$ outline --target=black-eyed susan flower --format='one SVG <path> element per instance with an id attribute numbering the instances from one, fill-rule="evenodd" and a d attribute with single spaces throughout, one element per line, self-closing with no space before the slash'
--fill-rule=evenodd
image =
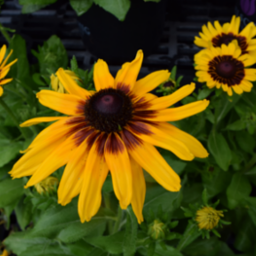
<path id="1" fill-rule="evenodd" d="M 65 89 L 63 85 L 55 74 L 52 74 L 50 78 L 51 80 L 51 86 L 53 90 L 61 93 L 65 93 Z M 75 80 L 79 80 L 78 76 L 72 71 L 70 70 L 65 70 L 63 71 Z"/>
<path id="2" fill-rule="evenodd" d="M 8 256 L 9 255 L 7 250 L 5 248 L 4 250 L 0 256 Z"/>
<path id="3" fill-rule="evenodd" d="M 194 42 L 197 46 L 207 48 L 215 47 L 219 47 L 223 44 L 228 45 L 231 41 L 236 40 L 241 50 L 242 54 L 249 54 L 255 56 L 256 52 L 256 39 L 254 38 L 256 34 L 256 28 L 253 22 L 249 23 L 241 32 L 239 32 L 240 22 L 240 18 L 233 15 L 230 23 L 225 23 L 222 27 L 218 21 L 214 21 L 214 27 L 211 22 L 208 22 L 207 26 L 205 25 L 202 26 L 202 32 L 203 33 L 199 32 L 200 37 L 196 36 Z"/>
<path id="4" fill-rule="evenodd" d="M 6 58 L 4 58 L 7 50 L 6 45 L 4 45 L 1 47 L 0 54 L 0 96 L 2 96 L 3 92 L 3 88 L 2 86 L 12 81 L 13 78 L 4 79 L 6 75 L 7 75 L 9 71 L 11 66 L 16 62 L 17 62 L 17 59 L 16 59 L 10 63 L 6 65 L 7 62 L 13 51 L 12 49 Z"/>
<path id="5" fill-rule="evenodd" d="M 52 176 L 50 176 L 40 182 L 34 185 L 34 186 L 36 190 L 39 194 L 43 194 L 47 192 L 49 192 L 53 190 L 55 186 L 57 186 L 59 182 L 57 178 Z"/>
<path id="6" fill-rule="evenodd" d="M 129 204 L 131 204 L 139 222 L 143 221 L 142 211 L 146 190 L 142 167 L 159 183 L 169 191 L 179 191 L 181 186 L 179 177 L 167 163 L 154 146 L 158 146 L 170 150 L 181 159 L 190 161 L 195 157 L 205 158 L 209 154 L 197 139 L 166 122 L 179 120 L 201 112 L 208 106 L 209 102 L 205 100 L 195 102 L 175 108 L 167 108 L 191 93 L 195 88 L 195 84 L 186 85 L 171 95 L 159 98 L 148 93 L 160 84 L 168 79 L 171 74 L 166 70 L 156 71 L 137 81 L 143 58 L 143 52 L 139 50 L 134 61 L 125 63 L 114 79 L 110 73 L 107 63 L 100 59 L 95 63 L 93 77 L 97 92 L 90 92 L 80 87 L 61 67 L 56 74 L 68 93 L 64 94 L 47 90 L 40 91 L 37 96 L 41 104 L 60 112 L 67 116 L 33 118 L 23 123 L 22 127 L 33 125 L 38 123 L 56 121 L 40 133 L 31 144 L 25 154 L 13 167 L 10 173 L 12 177 L 17 178 L 32 175 L 26 186 L 32 186 L 41 181 L 62 166 L 66 165 L 58 190 L 58 202 L 64 206 L 79 194 L 78 211 L 82 222 L 90 220 L 97 212 L 101 204 L 102 197 L 101 189 L 110 170 L 114 191 L 122 209 L 126 209 Z"/>
<path id="7" fill-rule="evenodd" d="M 217 210 L 209 206 L 206 206 L 196 212 L 196 220 L 200 229 L 211 230 L 218 225 L 220 218 L 220 217 L 224 217 L 223 212 L 224 211 Z"/>
<path id="8" fill-rule="evenodd" d="M 246 92 L 250 92 L 253 86 L 251 82 L 256 80 L 256 69 L 252 68 L 246 68 L 256 62 L 256 58 L 254 56 L 247 54 L 241 55 L 241 49 L 237 46 L 236 42 L 232 41 L 228 46 L 222 43 L 221 47 L 206 49 L 202 50 L 194 56 L 195 65 L 196 63 L 195 69 L 199 71 L 195 72 L 199 82 L 205 82 L 209 88 L 217 87 L 216 88 L 221 88 L 231 96 L 233 95 L 232 89 L 238 94 L 242 94 L 244 90 Z"/>

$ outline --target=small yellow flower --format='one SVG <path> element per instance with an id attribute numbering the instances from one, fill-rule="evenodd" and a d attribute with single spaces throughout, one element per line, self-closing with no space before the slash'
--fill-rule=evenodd
<path id="1" fill-rule="evenodd" d="M 50 78 L 51 80 L 51 86 L 53 90 L 58 92 L 60 93 L 64 93 L 66 92 L 64 87 L 62 83 L 60 81 L 58 77 L 54 74 L 52 74 Z M 73 71 L 67 70 L 65 70 L 63 71 L 75 80 L 79 80 L 79 79 Z"/>
<path id="2" fill-rule="evenodd" d="M 153 221 L 149 226 L 148 235 L 150 235 L 153 239 L 158 240 L 156 239 L 161 239 L 165 237 L 165 228 L 166 228 L 165 224 L 160 221 L 160 220 L 157 219 Z"/>
<path id="3" fill-rule="evenodd" d="M 10 67 L 19 59 L 16 59 L 7 65 L 6 64 L 6 63 L 11 55 L 13 51 L 12 49 L 6 58 L 4 58 L 6 53 L 6 45 L 3 45 L 0 50 L 0 96 L 2 96 L 3 92 L 2 84 L 3 85 L 7 83 L 8 83 L 13 80 L 13 78 L 5 79 L 4 78 L 8 73 L 10 69 Z"/>
<path id="4" fill-rule="evenodd" d="M 8 256 L 9 255 L 7 250 L 3 249 L 5 250 L 3 252 L 0 256 Z"/>
<path id="5" fill-rule="evenodd" d="M 210 230 L 217 226 L 220 219 L 220 217 L 224 217 L 223 212 L 224 211 L 219 211 L 211 207 L 207 206 L 206 206 L 196 212 L 197 218 L 196 216 L 196 220 L 198 223 L 199 228 L 202 229 Z"/>
<path id="6" fill-rule="evenodd" d="M 37 191 L 40 194 L 44 194 L 42 193 L 48 192 L 54 189 L 54 186 L 58 184 L 59 182 L 57 178 L 51 176 L 49 177 L 48 177 L 39 183 L 35 184 L 34 186 Z"/>

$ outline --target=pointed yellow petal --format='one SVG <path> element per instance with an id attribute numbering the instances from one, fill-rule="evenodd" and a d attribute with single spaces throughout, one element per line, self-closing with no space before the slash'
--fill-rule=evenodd
<path id="1" fill-rule="evenodd" d="M 82 186 L 83 177 L 83 173 L 85 170 L 85 165 L 87 160 L 88 154 L 87 145 L 86 147 L 87 141 L 85 140 L 84 142 L 80 144 L 80 146 L 73 151 L 69 161 L 65 169 L 60 182 L 58 190 L 58 203 L 62 205 L 65 205 L 69 203 L 72 199 L 73 198 L 78 195 L 81 190 Z"/>
<path id="2" fill-rule="evenodd" d="M 209 153 L 207 151 L 203 146 L 196 138 L 185 132 L 184 132 L 173 125 L 172 125 L 168 123 L 159 123 L 158 126 L 159 129 L 163 131 L 167 134 L 184 143 L 189 150 L 195 157 L 204 158 L 208 157 Z"/>
<path id="3" fill-rule="evenodd" d="M 123 142 L 117 133 L 111 133 L 108 137 L 105 145 L 104 154 L 106 162 L 111 173 L 114 191 L 120 203 L 120 207 L 125 210 L 130 203 L 132 198 L 132 176 L 129 156 L 128 155 L 127 150 Z"/>
<path id="4" fill-rule="evenodd" d="M 135 59 L 131 62 L 129 63 L 125 63 L 122 67 L 118 72 L 115 79 L 115 88 L 122 85 L 127 86 L 132 90 L 134 86 L 142 64 L 143 58 L 143 54 L 142 50 L 139 50 L 136 55 Z"/>
<path id="5" fill-rule="evenodd" d="M 84 108 L 80 106 L 84 104 L 84 102 L 80 97 L 73 95 L 68 94 L 64 94 L 48 90 L 43 90 L 39 92 L 36 95 L 39 100 L 39 102 L 43 105 L 59 112 L 68 115 L 77 115 L 82 113 Z"/>
<path id="6" fill-rule="evenodd" d="M 170 95 L 162 97 L 155 99 L 150 102 L 153 105 L 148 109 L 155 109 L 153 110 L 163 109 L 168 107 L 176 103 L 190 94 L 194 91 L 195 87 L 195 83 L 191 83 L 190 85 L 186 85 L 182 87 Z"/>
<path id="7" fill-rule="evenodd" d="M 240 85 L 242 89 L 246 92 L 250 92 L 253 86 L 251 82 L 244 80 L 243 80 L 241 85 Z"/>
<path id="8" fill-rule="evenodd" d="M 145 199 L 146 191 L 146 185 L 142 168 L 141 167 L 131 156 L 130 158 L 132 175 L 133 191 L 131 203 L 135 216 L 136 215 L 139 225 L 142 221 L 143 223 L 143 218 L 142 211 Z"/>
<path id="9" fill-rule="evenodd" d="M 12 81 L 14 79 L 12 78 L 8 78 L 10 79 L 5 79 L 0 81 L 0 85 L 3 85 L 8 83 Z"/>
<path id="10" fill-rule="evenodd" d="M 78 203 L 78 211 L 81 221 L 81 222 L 88 221 L 96 214 L 100 206 L 102 198 L 101 191 L 103 185 L 108 173 L 108 168 L 104 160 L 104 157 L 99 154 L 97 146 L 102 138 L 100 135 L 92 146 L 88 155 L 86 165 L 84 170 L 82 176 L 83 181 Z"/>
<path id="11" fill-rule="evenodd" d="M 18 59 L 13 60 L 13 61 L 5 66 L 4 65 L 8 59 L 12 52 L 10 52 L 10 53 L 5 60 L 1 66 L 0 69 L 5 70 L 5 69 L 9 69 L 12 65 L 18 61 Z"/>
<path id="12" fill-rule="evenodd" d="M 156 116 L 152 117 L 148 117 L 147 120 L 158 121 L 175 121 L 183 119 L 201 112 L 204 111 L 209 104 L 209 101 L 207 100 L 201 100 L 203 101 L 198 101 L 191 103 L 185 105 L 180 107 L 172 108 L 161 110 L 159 110 Z"/>
<path id="13" fill-rule="evenodd" d="M 6 52 L 6 48 L 7 49 L 5 44 L 1 47 L 0 54 L 0 66 L 4 58 Z"/>
<path id="14" fill-rule="evenodd" d="M 66 74 L 66 73 L 63 68 L 59 68 L 59 69 L 56 73 L 60 81 L 65 88 L 68 93 L 75 95 L 83 99 L 85 99 L 91 95 L 91 93 L 85 89 L 79 86 L 70 75 Z"/>
<path id="15" fill-rule="evenodd" d="M 235 85 L 236 86 L 232 86 L 232 89 L 238 94 L 242 94 L 243 92 L 242 88 L 241 88 L 239 84 L 239 86 Z"/>
<path id="16" fill-rule="evenodd" d="M 164 82 L 167 81 L 170 76 L 170 72 L 167 70 L 160 70 L 162 71 L 157 71 L 153 72 L 145 77 L 137 81 L 133 89 L 134 94 L 139 95 L 143 95 L 148 92 L 152 91 L 154 89 L 159 85 Z"/>
<path id="17" fill-rule="evenodd" d="M 2 70 L 0 68 L 0 81 L 6 76 L 10 69 L 11 68 L 9 68 Z"/>
<path id="18" fill-rule="evenodd" d="M 108 66 L 106 62 L 100 59 L 99 59 L 95 65 L 94 66 L 93 78 L 95 85 L 96 90 L 98 91 L 102 89 L 111 88 L 115 87 L 114 86 L 114 79 L 112 75 L 110 74 Z"/>
<path id="19" fill-rule="evenodd" d="M 54 117 L 39 117 L 30 119 L 26 121 L 21 124 L 20 123 L 20 127 L 27 127 L 38 124 L 44 122 L 50 122 L 63 119 L 67 119 L 67 117 L 63 116 L 56 116 Z"/>
<path id="20" fill-rule="evenodd" d="M 144 143 L 131 150 L 129 150 L 129 153 L 140 166 L 145 170 L 162 186 L 166 189 L 170 191 L 179 191 L 181 187 L 180 182 L 180 178 L 167 163 L 164 159 L 155 148 L 155 147 L 145 142 L 142 142 Z"/>
<path id="21" fill-rule="evenodd" d="M 0 98 L 3 94 L 3 88 L 4 87 L 0 86 Z"/>
<path id="22" fill-rule="evenodd" d="M 219 22 L 220 21 L 214 21 L 214 25 L 215 27 L 218 32 L 218 34 L 221 34 L 223 31 L 221 26 Z"/>
<path id="23" fill-rule="evenodd" d="M 144 123 L 140 122 L 135 122 L 134 124 L 130 123 L 127 129 L 140 139 L 156 146 L 158 146 L 166 149 L 171 151 L 172 152 L 178 157 L 183 160 L 191 161 L 194 157 L 193 155 L 184 144 L 184 143 L 176 139 L 175 137 L 171 136 L 149 124 Z"/>
<path id="24" fill-rule="evenodd" d="M 74 142 L 73 136 L 72 136 L 67 139 L 55 150 L 45 159 L 41 159 L 42 164 L 40 166 L 35 172 L 29 180 L 25 187 L 26 188 L 34 185 L 40 182 L 50 175 L 59 168 L 63 166 L 69 161 L 70 155 L 72 151 L 76 146 Z"/>

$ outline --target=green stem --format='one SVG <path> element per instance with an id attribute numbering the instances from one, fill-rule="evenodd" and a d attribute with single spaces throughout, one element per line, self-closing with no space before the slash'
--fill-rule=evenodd
<path id="1" fill-rule="evenodd" d="M 114 226 L 112 233 L 113 234 L 117 232 L 118 232 L 120 226 L 121 220 L 122 222 L 123 213 L 122 208 L 121 210 L 120 206 L 118 206 L 118 212 L 117 219 Z"/>
<path id="2" fill-rule="evenodd" d="M 25 132 L 19 125 L 19 121 L 18 120 L 11 110 L 8 106 L 2 99 L 0 96 L 0 104 L 9 115 L 12 119 L 18 128 L 25 139 L 28 139 L 29 137 Z"/>
<path id="3" fill-rule="evenodd" d="M 9 35 L 5 29 L 0 22 L 0 30 L 2 34 L 8 43 L 10 44 L 11 40 L 10 36 Z"/>

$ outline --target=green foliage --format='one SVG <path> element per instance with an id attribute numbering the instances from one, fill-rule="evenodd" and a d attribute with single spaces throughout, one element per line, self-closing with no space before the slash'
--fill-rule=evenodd
<path id="1" fill-rule="evenodd" d="M 70 0 L 70 4 L 73 9 L 75 10 L 77 15 L 80 16 L 89 10 L 93 3 L 93 0 Z"/>

